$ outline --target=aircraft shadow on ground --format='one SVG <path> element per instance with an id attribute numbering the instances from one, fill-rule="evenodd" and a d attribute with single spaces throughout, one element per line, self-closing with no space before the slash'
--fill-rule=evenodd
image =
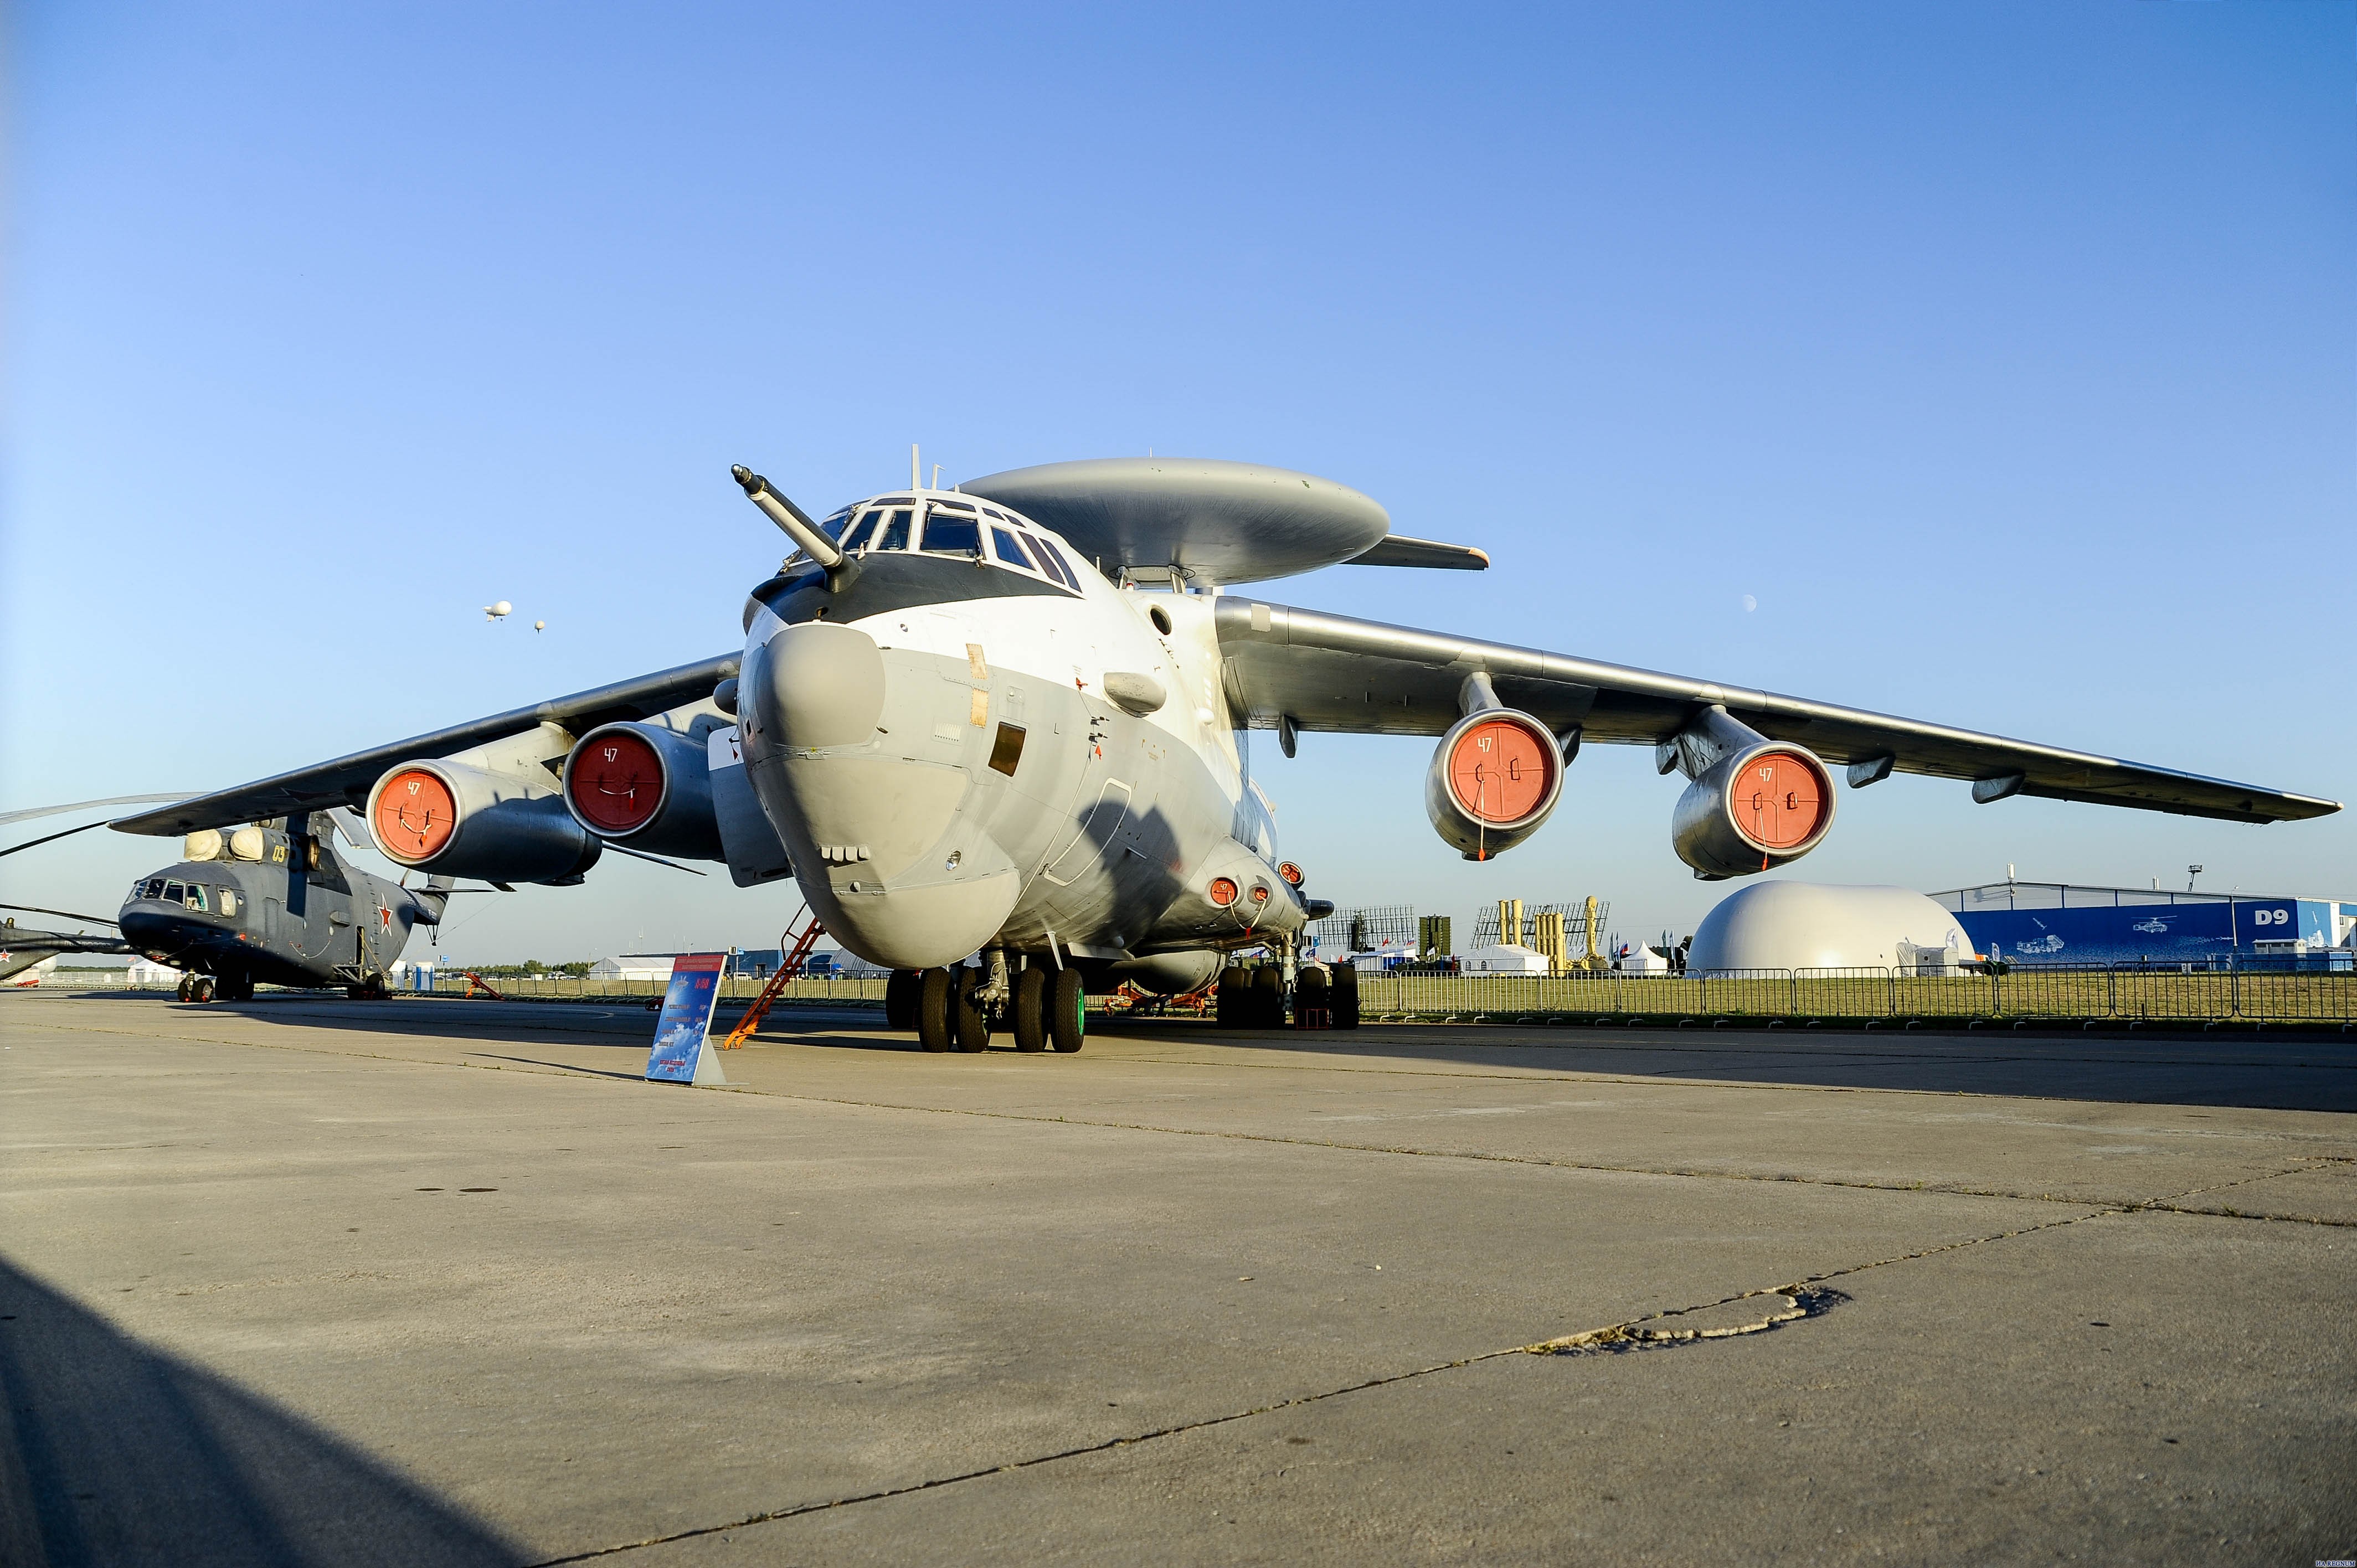
<path id="1" fill-rule="evenodd" d="M 0 1562 L 34 1568 L 79 1568 L 84 1564 L 281 1565 L 512 1564 L 529 1560 L 522 1547 L 322 1429 L 219 1376 L 143 1345 L 34 1277 L 0 1260 L 0 1384 L 8 1416 L 0 1432 Z"/>
<path id="2" fill-rule="evenodd" d="M 2224 1034 L 1840 1031 L 1627 1028 L 1586 1026 L 1371 1025 L 1355 1031 L 1218 1031 L 1196 1023 L 1136 1019 L 1105 1023 L 1097 1032 L 1135 1041 L 1251 1046 L 1265 1050 L 1587 1073 L 1680 1081 L 1710 1080 L 1771 1085 L 2344 1112 L 2357 1111 L 2357 1040 L 2330 1036 Z"/>
<path id="3" fill-rule="evenodd" d="M 618 1047 L 646 1053 L 654 1036 L 658 1013 L 645 1010 L 635 999 L 509 1003 L 431 1001 L 400 998 L 373 1002 L 266 993 L 252 1002 L 182 1004 L 156 996 L 152 1004 L 184 1016 L 224 1015 L 280 1026 L 414 1037 L 509 1048 L 528 1045 L 575 1047 Z M 878 1008 L 811 1008 L 774 1010 L 760 1034 L 763 1039 L 788 1037 L 867 1050 L 915 1050 L 914 1036 L 888 1032 Z M 716 1042 L 740 1018 L 743 1008 L 732 1002 L 716 1010 L 712 1032 Z"/>
<path id="4" fill-rule="evenodd" d="M 2317 1112 L 2357 1112 L 2357 1037 L 2282 1032 L 1876 1031 L 1449 1024 L 1368 1026 L 1357 1031 L 1223 1031 L 1193 1019 L 1092 1018 L 1093 1036 L 1197 1049 L 1233 1046 L 1263 1050 L 1689 1080 Z M 478 1044 L 486 1054 L 511 1053 L 521 1047 L 605 1047 L 643 1054 L 651 1040 L 655 1015 L 633 1005 L 601 1003 L 355 1002 L 267 997 L 251 1003 L 208 1005 L 257 1022 Z M 801 1007 L 772 1012 L 757 1042 L 877 1054 L 917 1052 L 913 1035 L 887 1030 L 877 1009 Z M 716 1040 L 737 1016 L 732 1005 L 714 1024 Z M 1013 1051 L 1010 1036 L 993 1036 L 991 1055 Z"/>

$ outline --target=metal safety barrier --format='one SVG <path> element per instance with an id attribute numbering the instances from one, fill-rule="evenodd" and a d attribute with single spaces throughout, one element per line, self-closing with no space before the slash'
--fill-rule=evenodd
<path id="1" fill-rule="evenodd" d="M 1577 972 L 1564 975 L 1367 974 L 1360 982 L 1362 1015 L 1371 1018 L 1662 1017 L 1857 1020 L 2117 1020 L 2192 1023 L 2224 1021 L 2343 1024 L 2357 1022 L 2357 972 L 2309 959 L 2260 957 L 2191 963 L 2025 964 L 1943 972 L 1885 967 L 1693 972 L 1684 975 Z"/>

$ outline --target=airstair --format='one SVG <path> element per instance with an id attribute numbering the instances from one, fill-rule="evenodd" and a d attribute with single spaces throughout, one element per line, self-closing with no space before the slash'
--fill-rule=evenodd
<path id="1" fill-rule="evenodd" d="M 793 941 L 776 972 L 769 979 L 748 1011 L 719 1046 L 722 1050 L 739 1049 L 758 1030 L 774 1001 L 790 981 L 798 976 L 817 939 L 823 934 L 823 925 L 813 914 Z"/>

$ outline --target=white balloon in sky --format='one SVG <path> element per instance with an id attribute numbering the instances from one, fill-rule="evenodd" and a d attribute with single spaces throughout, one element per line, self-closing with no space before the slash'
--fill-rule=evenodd
<path id="1" fill-rule="evenodd" d="M 545 620 L 536 620 L 534 624 L 534 628 L 535 632 L 540 632 L 544 630 L 546 624 Z"/>
<path id="2" fill-rule="evenodd" d="M 512 605 L 509 600 L 501 599 L 483 607 L 488 620 L 495 620 L 506 618 L 512 612 Z"/>
<path id="3" fill-rule="evenodd" d="M 1747 613 L 1756 611 L 1758 605 L 1758 601 L 1754 596 L 1747 594 L 1742 596 L 1742 607 Z"/>

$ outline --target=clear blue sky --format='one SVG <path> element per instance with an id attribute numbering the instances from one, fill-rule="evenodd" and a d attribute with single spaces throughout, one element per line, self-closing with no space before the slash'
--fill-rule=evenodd
<path id="1" fill-rule="evenodd" d="M 1450 8 L 171 6 L 33 3 L 12 10 L 0 809 L 146 789 L 209 788 L 728 647 L 777 543 L 726 472 L 751 462 L 818 511 L 903 479 L 911 439 L 952 478 L 1042 460 L 1161 451 L 1300 467 L 1366 489 L 1406 532 L 1481 544 L 1498 563 L 1485 576 L 1341 569 L 1265 589 L 1281 599 L 1882 708 L 2349 800 L 2357 797 L 2352 526 L 2357 490 L 2357 5 L 2148 3 Z M 1687 929 L 1714 899 L 1667 848 L 1676 788 L 1637 749 L 1591 748 L 1541 835 L 1490 866 L 1461 864 L 1422 820 L 1420 742 L 1310 736 L 1292 764 L 1257 748 L 1289 851 L 1325 896 L 1469 915 L 1486 898 L 1608 897 L 1624 934 Z M 1962 786 L 1904 779 L 1844 797 L 1832 840 L 1793 875 L 1938 888 L 2004 875 L 2141 885 L 2205 862 L 2203 885 L 2357 897 L 2353 817 L 2260 829 L 2024 800 L 1975 808 Z M 457 946 L 481 960 L 764 940 L 795 900 L 611 862 L 586 886 L 488 900 Z M 105 912 L 172 845 L 101 832 L 0 864 L 4 896 Z"/>

